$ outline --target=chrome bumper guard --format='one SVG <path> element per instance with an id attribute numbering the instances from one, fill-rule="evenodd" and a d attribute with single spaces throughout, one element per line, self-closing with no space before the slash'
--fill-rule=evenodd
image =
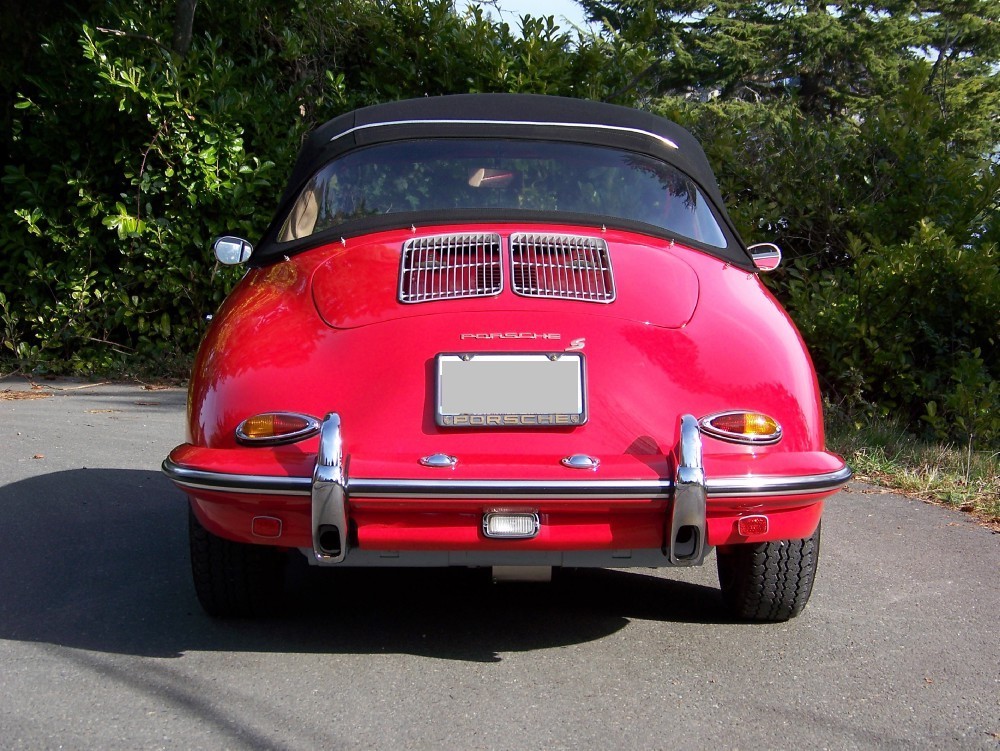
<path id="1" fill-rule="evenodd" d="M 347 477 L 343 454 L 343 443 L 340 416 L 335 413 L 329 413 L 322 422 L 318 455 L 311 488 L 311 507 L 313 550 L 317 561 L 325 563 L 338 563 L 343 561 L 346 555 L 348 542 Z"/>
<path id="2" fill-rule="evenodd" d="M 680 437 L 674 495 L 667 532 L 667 547 L 665 551 L 672 565 L 682 566 L 702 565 L 706 552 L 706 541 L 707 492 L 703 458 L 701 434 L 696 418 L 688 414 L 681 417 Z"/>

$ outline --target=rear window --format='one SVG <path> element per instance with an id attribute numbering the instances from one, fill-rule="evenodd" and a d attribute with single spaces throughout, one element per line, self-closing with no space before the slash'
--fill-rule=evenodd
<path id="1" fill-rule="evenodd" d="M 298 240 L 354 220 L 397 213 L 441 214 L 453 210 L 481 210 L 546 213 L 557 221 L 559 213 L 592 216 L 596 223 L 609 219 L 635 220 L 711 247 L 725 248 L 728 243 L 705 197 L 690 179 L 663 161 L 632 152 L 598 146 L 532 141 L 478 139 L 442 139 L 393 142 L 353 151 L 328 164 L 313 177 L 296 200 L 280 231 L 278 242 Z"/>

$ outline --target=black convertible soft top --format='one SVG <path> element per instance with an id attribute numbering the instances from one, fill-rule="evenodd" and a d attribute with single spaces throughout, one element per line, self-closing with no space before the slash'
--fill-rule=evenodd
<path id="1" fill-rule="evenodd" d="M 639 152 L 667 162 L 691 178 L 710 200 L 723 224 L 730 246 L 708 251 L 744 268 L 753 268 L 747 251 L 727 213 L 714 175 L 699 142 L 687 131 L 671 121 L 640 110 L 588 100 L 529 94 L 463 94 L 403 100 L 362 108 L 334 118 L 312 131 L 301 148 L 275 216 L 255 250 L 251 263 L 261 264 L 330 240 L 320 235 L 303 242 L 279 243 L 276 238 L 295 199 L 317 171 L 336 157 L 361 147 L 399 140 L 458 137 L 529 139 L 591 144 Z M 383 227 L 344 228 L 337 238 Z"/>

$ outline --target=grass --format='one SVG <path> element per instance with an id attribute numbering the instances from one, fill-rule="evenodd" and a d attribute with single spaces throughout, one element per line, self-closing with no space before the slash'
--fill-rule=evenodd
<path id="1" fill-rule="evenodd" d="M 910 434 L 900 425 L 890 420 L 867 417 L 851 417 L 836 409 L 829 409 L 827 415 L 827 444 L 831 450 L 842 455 L 854 471 L 857 479 L 973 514 L 995 530 L 1000 531 L 1000 451 L 980 449 L 970 441 L 965 447 L 923 441 Z"/>

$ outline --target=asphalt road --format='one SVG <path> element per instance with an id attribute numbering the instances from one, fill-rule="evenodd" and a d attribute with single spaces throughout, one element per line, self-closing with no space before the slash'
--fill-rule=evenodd
<path id="1" fill-rule="evenodd" d="M 550 584 L 493 585 L 476 571 L 293 571 L 287 614 L 264 622 L 216 622 L 201 613 L 189 581 L 184 497 L 158 473 L 160 460 L 183 437 L 184 392 L 123 385 L 44 384 L 48 398 L 12 398 L 5 390 L 30 393 L 23 380 L 0 380 L 0 749 L 539 749 L 1000 748 L 1000 537 L 954 512 L 854 484 L 827 505 L 819 577 L 809 606 L 799 618 L 781 625 L 745 625 L 726 620 L 718 593 L 713 559 L 701 569 L 567 572 Z"/>

